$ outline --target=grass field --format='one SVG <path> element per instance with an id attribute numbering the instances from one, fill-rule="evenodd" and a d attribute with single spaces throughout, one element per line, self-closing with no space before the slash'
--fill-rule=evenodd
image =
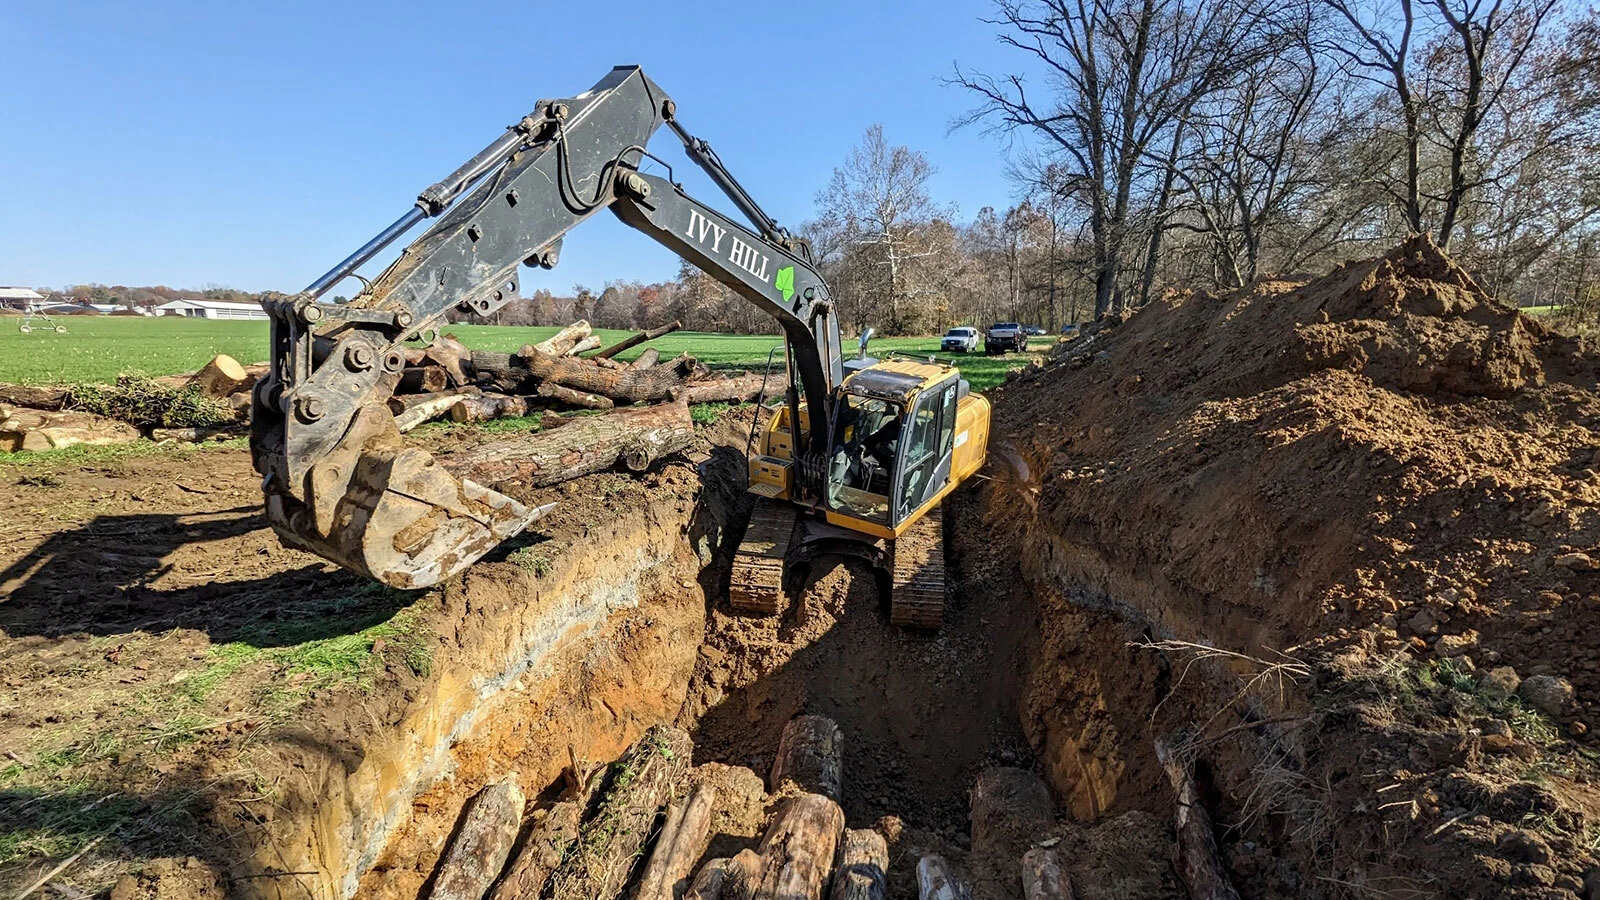
<path id="1" fill-rule="evenodd" d="M 138 371 L 152 376 L 196 370 L 216 354 L 225 353 L 247 363 L 264 360 L 269 330 L 265 321 L 217 321 L 172 317 L 152 318 L 79 316 L 56 319 L 69 329 L 62 335 L 46 330 L 22 335 L 11 318 L 0 319 L 0 383 L 110 382 L 121 372 Z M 760 367 L 771 349 L 781 344 L 776 337 L 678 332 L 651 342 L 665 357 L 687 352 L 710 366 Z M 470 347 L 510 352 L 550 336 L 558 329 L 455 324 L 446 328 Z M 981 390 L 999 384 L 1007 370 L 1026 363 L 1024 356 L 988 357 L 978 354 L 959 359 L 960 367 L 974 387 Z M 871 343 L 875 356 L 894 351 L 925 355 L 937 351 L 938 337 L 880 339 Z M 597 332 L 607 343 L 626 337 L 630 332 L 604 330 Z M 645 349 L 641 346 L 619 355 L 622 360 L 634 358 Z M 854 351 L 854 344 L 846 340 L 846 353 Z"/>

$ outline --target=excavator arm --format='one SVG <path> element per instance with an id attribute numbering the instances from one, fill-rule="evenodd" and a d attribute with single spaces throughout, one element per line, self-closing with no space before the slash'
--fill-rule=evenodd
<path id="1" fill-rule="evenodd" d="M 822 411 L 843 376 L 837 322 L 826 284 L 811 262 L 809 247 L 777 226 L 723 167 L 713 151 L 676 122 L 674 102 L 637 67 L 618 67 L 588 91 L 568 99 L 545 101 L 451 175 L 423 191 L 410 211 L 296 296 L 266 304 L 271 321 L 271 372 L 253 394 L 252 455 L 263 482 L 268 518 L 283 539 L 394 587 L 427 587 L 458 571 L 544 514 L 491 489 L 450 475 L 422 450 L 404 445 L 387 405 L 405 365 L 404 343 L 435 328 L 452 308 L 488 315 L 518 296 L 519 266 L 550 268 L 558 262 L 563 235 L 604 208 L 709 273 L 780 322 L 789 351 L 792 422 L 801 400 Z M 638 172 L 649 140 L 664 122 L 680 137 L 686 150 L 756 227 L 748 229 L 691 198 L 670 180 Z M 319 298 L 413 227 L 433 216 L 439 219 L 348 303 L 325 303 Z M 803 445 L 802 490 L 818 491 L 828 436 L 817 427 Z"/>

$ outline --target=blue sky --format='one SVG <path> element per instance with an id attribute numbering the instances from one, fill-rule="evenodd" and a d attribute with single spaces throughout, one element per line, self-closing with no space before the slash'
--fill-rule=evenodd
<path id="1" fill-rule="evenodd" d="M 639 64 L 678 101 L 680 120 L 708 141 L 771 214 L 792 227 L 813 214 L 813 195 L 869 125 L 881 121 L 890 140 L 926 152 L 937 168 L 935 197 L 957 205 L 962 218 L 1011 199 L 1002 146 L 973 128 L 947 134 L 949 121 L 972 104 L 970 96 L 941 83 L 953 64 L 996 71 L 1020 62 L 994 40 L 987 0 L 908 2 L 502 2 L 360 3 L 98 2 L 0 0 L 5 65 L 0 70 L 0 284 L 61 286 L 81 282 L 298 290 L 408 208 L 418 190 L 446 174 L 545 97 L 569 96 L 589 87 L 614 64 Z M 524 288 L 599 285 L 613 278 L 659 279 L 675 273 L 676 258 L 607 216 L 569 235 L 559 268 Z M 665 129 L 651 143 L 681 174 L 692 168 Z M 685 187 L 732 211 L 696 171 Z"/>

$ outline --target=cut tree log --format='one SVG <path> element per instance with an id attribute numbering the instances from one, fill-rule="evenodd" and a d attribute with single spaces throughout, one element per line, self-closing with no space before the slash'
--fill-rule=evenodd
<path id="1" fill-rule="evenodd" d="M 640 880 L 634 900 L 678 900 L 687 885 L 687 879 L 709 843 L 711 819 L 716 800 L 716 790 L 709 785 L 702 783 L 693 788 L 688 796 L 669 804 L 656 844 Z"/>
<path id="2" fill-rule="evenodd" d="M 1012 767 L 993 767 L 979 773 L 969 794 L 970 846 L 975 854 L 995 859 L 1017 860 L 1054 827 L 1055 803 L 1047 786 L 1041 778 L 1031 771 Z"/>
<path id="3" fill-rule="evenodd" d="M 837 801 L 842 798 L 843 735 L 837 724 L 826 717 L 814 715 L 800 715 L 790 720 L 783 730 L 769 778 L 770 793 L 778 794 L 790 785 L 803 792 L 821 794 Z"/>
<path id="4" fill-rule="evenodd" d="M 919 900 L 968 900 L 970 894 L 966 887 L 954 877 L 944 859 L 937 855 L 929 855 L 921 858 L 917 864 L 918 896 Z"/>
<path id="5" fill-rule="evenodd" d="M 218 354 L 203 367 L 189 380 L 188 385 L 196 388 L 207 397 L 221 399 L 246 387 L 253 379 L 245 367 L 232 357 L 225 354 Z"/>
<path id="6" fill-rule="evenodd" d="M 745 402 L 755 400 L 764 395 L 768 397 L 780 395 L 784 389 L 784 378 L 765 379 L 761 374 L 748 374 L 737 377 L 689 382 L 684 390 L 689 403 L 720 402 Z"/>
<path id="7" fill-rule="evenodd" d="M 435 364 L 404 368 L 396 390 L 405 394 L 438 393 L 450 387 L 450 377 L 444 367 Z"/>
<path id="8" fill-rule="evenodd" d="M 452 386 L 463 386 L 471 383 L 472 379 L 468 376 L 467 371 L 472 365 L 473 357 L 472 351 L 451 335 L 439 335 L 425 349 L 425 358 L 433 363 L 442 367 L 447 373 Z"/>
<path id="9" fill-rule="evenodd" d="M 52 411 L 59 410 L 70 400 L 70 388 L 62 386 L 31 386 L 0 383 L 0 404 Z"/>
<path id="10" fill-rule="evenodd" d="M 835 867 L 829 900 L 887 900 L 887 871 L 889 864 L 888 846 L 883 835 L 871 829 L 848 829 L 844 833 Z"/>
<path id="11" fill-rule="evenodd" d="M 1024 900 L 1074 900 L 1070 880 L 1061 867 L 1059 858 L 1054 850 L 1045 848 L 1034 848 L 1025 853 L 1022 859 L 1022 879 Z"/>
<path id="12" fill-rule="evenodd" d="M 651 368 L 659 361 L 660 353 L 656 348 L 647 348 L 642 354 L 629 365 L 629 368 L 636 370 L 643 370 Z"/>
<path id="13" fill-rule="evenodd" d="M 1238 900 L 1239 896 L 1229 880 L 1222 865 L 1210 817 L 1201 802 L 1198 790 L 1188 767 L 1165 741 L 1157 740 L 1155 746 L 1157 759 L 1164 769 L 1173 788 L 1177 803 L 1176 828 L 1180 876 L 1193 900 Z"/>
<path id="14" fill-rule="evenodd" d="M 679 330 L 682 326 L 681 322 L 676 320 L 665 326 L 640 332 L 602 350 L 597 354 L 595 358 L 611 358 L 628 349 L 641 343 L 658 338 L 666 334 Z"/>
<path id="15" fill-rule="evenodd" d="M 614 409 L 614 403 L 610 398 L 580 391 L 547 382 L 539 386 L 535 394 L 539 397 L 556 400 L 571 406 L 592 409 Z"/>
<path id="16" fill-rule="evenodd" d="M 558 866 L 566 849 L 577 836 L 588 799 L 587 795 L 579 798 L 557 802 L 533 826 L 516 856 L 507 867 L 505 875 L 495 887 L 487 900 L 537 900 L 546 882 Z"/>
<path id="17" fill-rule="evenodd" d="M 759 881 L 752 900 L 822 900 L 832 869 L 837 848 L 844 829 L 844 814 L 836 801 L 820 794 L 800 794 L 786 800 L 780 805 L 759 846 Z M 725 887 L 724 900 L 745 900 L 737 894 L 729 898 Z"/>
<path id="18" fill-rule="evenodd" d="M 124 422 L 77 410 L 51 411 L 5 407 L 0 407 L 0 450 L 15 452 L 57 449 L 79 445 L 105 445 L 129 443 L 139 440 L 142 436 L 137 429 Z"/>
<path id="19" fill-rule="evenodd" d="M 754 850 L 746 849 L 727 860 L 719 893 L 715 900 L 756 900 L 761 891 L 764 868 L 763 857 Z"/>
<path id="20" fill-rule="evenodd" d="M 685 448 L 695 435 L 687 404 L 680 402 L 572 419 L 560 428 L 509 440 L 491 442 L 453 454 L 441 462 L 453 473 L 486 486 L 505 484 L 530 487 L 543 487 L 609 468 L 620 460 L 631 470 L 641 471 L 660 458 Z"/>
<path id="21" fill-rule="evenodd" d="M 522 397 L 498 394 L 475 394 L 461 397 L 458 402 L 449 408 L 449 417 L 457 423 L 473 423 L 491 421 L 496 419 L 526 416 L 529 411 L 528 401 Z"/>
<path id="22" fill-rule="evenodd" d="M 598 336 L 590 335 L 571 347 L 562 356 L 575 357 L 585 352 L 597 349 L 601 346 L 602 342 Z"/>
<path id="23" fill-rule="evenodd" d="M 590 357 L 589 359 L 598 365 L 604 368 L 621 369 L 629 368 L 626 364 L 617 361 L 613 359 Z"/>
<path id="24" fill-rule="evenodd" d="M 429 421 L 447 414 L 453 406 L 472 394 L 449 392 L 443 392 L 429 395 L 429 399 L 409 406 L 395 417 L 396 426 L 401 433 L 407 432 Z"/>
<path id="25" fill-rule="evenodd" d="M 487 786 L 474 797 L 439 865 L 433 887 L 428 896 L 432 900 L 480 900 L 500 873 L 517 837 L 526 799 L 512 775 L 498 782 Z"/>
<path id="26" fill-rule="evenodd" d="M 545 889 L 546 900 L 611 900 L 622 890 L 661 806 L 669 800 L 687 771 L 692 755 L 693 745 L 686 731 L 668 726 L 656 726 L 647 731 L 610 770 L 610 782 L 594 818 L 583 825 L 578 840 L 571 844 Z"/>
<path id="27" fill-rule="evenodd" d="M 683 900 L 721 900 L 723 889 L 732 860 L 725 858 L 716 858 L 706 862 L 695 875 L 688 889 L 684 895 Z"/>
<path id="28" fill-rule="evenodd" d="M 602 368 L 590 360 L 559 357 L 544 353 L 535 347 L 525 346 L 519 354 L 522 364 L 534 378 L 583 391 L 637 403 L 668 399 L 682 388 L 695 367 L 693 357 L 682 356 L 669 365 L 660 365 L 644 370 Z"/>
<path id="29" fill-rule="evenodd" d="M 569 349 L 590 335 L 592 326 L 585 320 L 580 320 L 565 327 L 549 338 L 534 345 L 535 349 L 542 353 L 557 357 L 564 356 Z"/>
<path id="30" fill-rule="evenodd" d="M 474 395 L 480 392 L 477 387 L 464 387 L 450 389 L 428 394 L 395 395 L 389 398 L 387 404 L 392 414 L 398 416 L 402 413 L 427 403 L 447 397 L 460 397 Z"/>

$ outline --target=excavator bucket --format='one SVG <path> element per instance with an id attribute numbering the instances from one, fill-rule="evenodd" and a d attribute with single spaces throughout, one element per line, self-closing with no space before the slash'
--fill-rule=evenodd
<path id="1" fill-rule="evenodd" d="M 307 472 L 307 502 L 269 489 L 266 505 L 269 521 L 286 543 L 305 549 L 396 589 L 427 588 L 467 567 L 501 542 L 517 534 L 554 508 L 554 503 L 532 508 L 510 497 L 446 471 L 428 452 L 404 445 L 392 417 L 381 404 L 368 404 L 359 411 L 342 441 Z"/>

